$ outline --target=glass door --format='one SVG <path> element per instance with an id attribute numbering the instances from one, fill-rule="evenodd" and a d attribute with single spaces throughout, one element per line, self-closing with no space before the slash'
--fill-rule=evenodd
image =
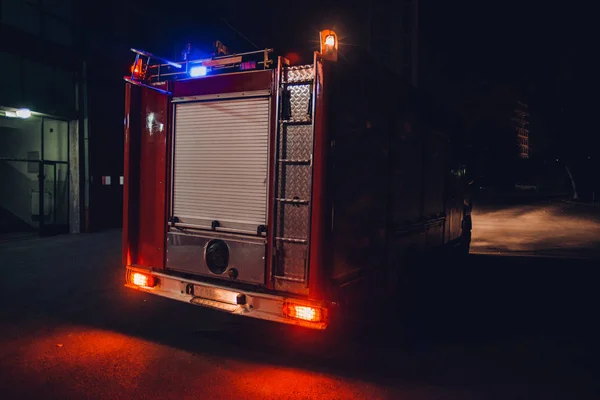
<path id="1" fill-rule="evenodd" d="M 68 232 L 69 228 L 68 201 L 68 164 L 65 162 L 42 161 L 40 171 L 39 209 L 40 221 L 40 234 L 44 236 Z"/>

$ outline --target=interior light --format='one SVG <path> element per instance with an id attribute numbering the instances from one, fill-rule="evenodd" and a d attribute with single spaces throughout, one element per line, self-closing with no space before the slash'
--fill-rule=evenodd
<path id="1" fill-rule="evenodd" d="M 20 109 L 15 112 L 15 113 L 17 117 L 25 119 L 31 117 L 31 111 L 28 109 Z"/>
<path id="2" fill-rule="evenodd" d="M 195 66 L 190 68 L 190 72 L 189 73 L 191 77 L 199 77 L 207 75 L 207 67 L 205 66 Z"/>

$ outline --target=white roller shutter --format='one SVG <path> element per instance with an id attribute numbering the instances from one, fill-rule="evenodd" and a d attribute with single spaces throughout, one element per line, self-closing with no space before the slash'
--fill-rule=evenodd
<path id="1" fill-rule="evenodd" d="M 212 221 L 219 221 L 219 227 L 256 234 L 258 225 L 266 225 L 269 115 L 269 98 L 249 98 L 248 99 L 224 100 L 176 104 L 175 114 L 174 183 L 173 215 L 183 223 L 210 229 Z"/>

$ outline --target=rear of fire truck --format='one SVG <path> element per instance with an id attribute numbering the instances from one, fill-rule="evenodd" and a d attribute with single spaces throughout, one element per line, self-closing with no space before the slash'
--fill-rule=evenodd
<path id="1" fill-rule="evenodd" d="M 133 50 L 136 56 L 131 75 L 126 77 L 123 256 L 127 286 L 170 298 L 231 313 L 319 329 L 326 329 L 333 303 L 326 293 L 326 282 L 318 266 L 323 255 L 324 203 L 318 200 L 324 189 L 324 142 L 323 63 L 337 51 L 337 38 L 333 31 L 322 35 L 323 52 L 315 52 L 312 64 L 291 67 L 284 58 L 272 59 L 272 50 L 218 56 L 194 61 L 172 62 L 143 51 Z"/>
<path id="2" fill-rule="evenodd" d="M 448 174 L 447 138 L 425 127 L 411 112 L 406 90 L 395 76 L 372 66 L 371 62 L 337 62 L 338 39 L 334 31 L 322 31 L 320 50 L 309 65 L 291 65 L 283 57 L 273 58 L 271 49 L 175 63 L 137 49 L 131 75 L 126 77 L 123 255 L 127 286 L 165 297 L 234 314 L 324 330 L 339 313 L 389 305 L 409 250 L 422 251 L 458 242 L 464 237 L 462 226 L 465 215 L 460 190 L 449 191 L 459 174 Z"/>

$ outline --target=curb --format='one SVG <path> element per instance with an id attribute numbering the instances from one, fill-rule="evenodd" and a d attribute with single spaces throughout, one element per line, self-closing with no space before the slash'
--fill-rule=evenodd
<path id="1" fill-rule="evenodd" d="M 592 203 L 593 204 L 588 203 L 578 202 L 566 200 L 563 200 L 564 203 L 579 205 L 582 205 L 592 207 L 596 207 L 596 205 Z"/>

